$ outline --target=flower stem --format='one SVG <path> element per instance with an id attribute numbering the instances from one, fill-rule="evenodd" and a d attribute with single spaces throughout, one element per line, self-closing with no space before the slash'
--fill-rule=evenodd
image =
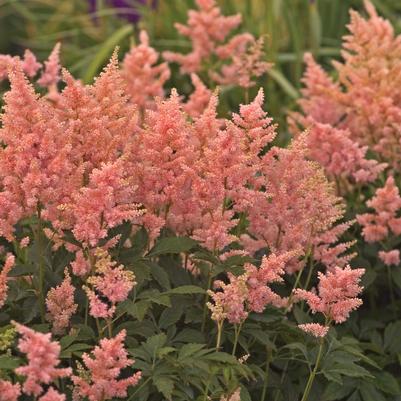
<path id="1" fill-rule="evenodd" d="M 235 356 L 237 346 L 240 332 L 241 332 L 242 326 L 242 321 L 239 325 L 235 324 L 234 327 L 235 335 L 234 342 L 233 346 L 232 355 Z"/>
<path id="2" fill-rule="evenodd" d="M 202 323 L 201 328 L 201 332 L 204 333 L 206 324 L 207 312 L 207 308 L 208 292 L 210 289 L 212 281 L 212 277 L 211 270 L 209 270 L 208 277 L 207 291 L 206 291 L 204 300 L 203 311 Z"/>
<path id="3" fill-rule="evenodd" d="M 220 347 L 222 333 L 223 325 L 224 321 L 219 321 L 217 324 L 218 329 L 216 345 L 216 351 L 219 351 Z"/>
<path id="4" fill-rule="evenodd" d="M 42 323 L 46 322 L 45 321 L 45 306 L 44 283 L 44 252 L 43 243 L 42 239 L 43 231 L 40 206 L 37 207 L 37 213 L 38 221 L 36 233 L 36 242 L 38 259 L 39 281 L 39 298 L 41 318 Z"/>
<path id="5" fill-rule="evenodd" d="M 310 392 L 317 372 L 323 352 L 324 338 L 320 338 L 320 344 L 319 349 L 314 368 L 310 374 L 309 378 L 306 385 L 301 401 L 307 401 Z"/>

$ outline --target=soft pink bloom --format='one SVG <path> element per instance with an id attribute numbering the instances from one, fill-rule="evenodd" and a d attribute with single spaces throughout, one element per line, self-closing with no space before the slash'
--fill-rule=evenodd
<path id="1" fill-rule="evenodd" d="M 46 304 L 49 314 L 47 319 L 53 323 L 53 331 L 57 334 L 62 333 L 69 325 L 71 317 L 76 311 L 78 307 L 74 300 L 75 287 L 72 285 L 70 276 L 67 269 L 65 271 L 65 277 L 60 285 L 51 289 L 50 290 L 47 295 Z"/>
<path id="2" fill-rule="evenodd" d="M 235 390 L 231 395 L 226 395 L 228 396 L 223 395 L 220 397 L 220 401 L 241 401 L 241 397 L 240 392 L 241 394 L 241 388 L 239 388 Z"/>
<path id="3" fill-rule="evenodd" d="M 32 78 L 37 74 L 38 70 L 42 67 L 41 63 L 38 62 L 35 55 L 28 49 L 26 49 L 24 55 L 24 57 L 22 63 L 22 68 L 25 73 L 28 77 Z"/>
<path id="4" fill-rule="evenodd" d="M 317 338 L 321 337 L 325 337 L 327 335 L 329 328 L 328 326 L 324 326 L 317 323 L 310 323 L 306 324 L 302 324 L 298 325 L 299 328 L 305 332 L 312 335 Z"/>
<path id="5" fill-rule="evenodd" d="M 13 267 L 15 263 L 15 256 L 9 253 L 10 254 L 7 254 L 5 262 L 3 268 L 0 273 L 0 308 L 3 307 L 6 301 L 7 297 L 8 286 L 7 283 L 8 278 L 7 277 L 9 273 Z"/>
<path id="6" fill-rule="evenodd" d="M 60 50 L 61 44 L 57 43 L 49 56 L 48 60 L 44 62 L 45 67 L 40 79 L 36 82 L 40 85 L 44 87 L 51 88 L 56 86 L 60 79 L 60 72 L 61 68 L 60 63 Z"/>
<path id="7" fill-rule="evenodd" d="M 29 245 L 30 241 L 30 237 L 29 236 L 25 236 L 27 237 L 22 238 L 20 242 L 20 247 L 21 249 L 25 248 Z"/>
<path id="8" fill-rule="evenodd" d="M 362 301 L 358 296 L 361 292 L 363 288 L 359 284 L 361 277 L 364 273 L 366 269 L 352 269 L 348 266 L 343 269 L 336 267 L 325 274 L 318 272 L 319 280 L 318 293 L 301 289 L 293 290 L 297 300 L 305 300 L 313 313 L 320 312 L 325 316 L 327 321 L 333 321 L 338 324 L 346 321 L 350 313 L 362 305 Z"/>
<path id="9" fill-rule="evenodd" d="M 228 275 L 230 281 L 229 285 L 219 280 L 214 282 L 214 288 L 222 291 L 208 291 L 213 303 L 209 302 L 207 305 L 212 313 L 211 318 L 217 322 L 223 321 L 226 319 L 233 324 L 237 324 L 242 322 L 247 318 L 248 314 L 245 303 L 248 296 L 248 291 L 247 284 L 248 274 L 246 273 L 237 277 L 231 274 Z"/>
<path id="10" fill-rule="evenodd" d="M 58 342 L 52 342 L 50 333 L 44 334 L 36 332 L 29 328 L 18 323 L 14 323 L 17 330 L 22 336 L 18 343 L 18 347 L 19 351 L 25 354 L 28 360 L 28 364 L 24 366 L 19 367 L 14 371 L 18 374 L 26 377 L 23 387 L 23 392 L 29 395 L 39 396 L 43 391 L 42 385 L 47 385 L 59 378 L 71 375 L 71 368 L 57 368 L 59 361 L 60 346 Z"/>
<path id="11" fill-rule="evenodd" d="M 241 17 L 239 14 L 226 17 L 221 14 L 221 11 L 214 0 L 196 0 L 196 4 L 199 10 L 189 10 L 187 25 L 184 25 L 176 23 L 175 26 L 180 34 L 189 38 L 192 46 L 192 51 L 185 55 L 179 53 L 163 52 L 163 56 L 167 61 L 180 63 L 182 73 L 195 73 L 200 71 L 202 67 L 202 62 L 211 56 L 218 45 L 222 43 L 230 33 L 233 30 L 239 26 L 241 22 Z"/>
<path id="12" fill-rule="evenodd" d="M 384 252 L 386 251 L 380 251 L 378 255 L 385 265 L 389 266 L 393 265 L 395 266 L 399 265 L 400 261 L 400 251 L 396 249 L 390 251 Z"/>
<path id="13" fill-rule="evenodd" d="M 159 56 L 155 49 L 149 46 L 149 38 L 147 32 L 143 30 L 139 34 L 140 44 L 131 48 L 131 49 L 125 56 L 122 65 L 122 74 L 126 84 L 127 92 L 130 96 L 131 101 L 141 110 L 154 107 L 154 102 L 156 97 L 164 97 L 164 93 L 163 86 L 170 76 L 170 72 L 167 63 L 157 64 Z"/>
<path id="14" fill-rule="evenodd" d="M 38 399 L 38 401 L 64 401 L 66 400 L 66 396 L 65 394 L 61 394 L 52 387 L 50 387 L 47 392 Z"/>
<path id="15" fill-rule="evenodd" d="M 191 73 L 191 79 L 192 83 L 195 89 L 191 94 L 187 102 L 183 106 L 183 110 L 189 115 L 193 118 L 198 117 L 205 111 L 211 99 L 212 93 L 195 73 Z"/>
<path id="16" fill-rule="evenodd" d="M 0 380 L 0 401 L 18 401 L 19 396 L 21 395 L 21 391 L 20 384 L 16 383 L 17 384 L 12 384 L 11 382 L 4 380 Z"/>
<path id="17" fill-rule="evenodd" d="M 357 215 L 357 222 L 363 227 L 362 234 L 365 240 L 370 243 L 384 240 L 391 232 L 396 235 L 401 234 L 400 224 L 400 220 L 397 216 L 398 211 L 401 209 L 401 198 L 393 177 L 389 175 L 383 188 L 377 189 L 375 195 L 371 200 L 367 201 L 367 206 L 375 210 L 373 213 L 368 213 Z"/>
<path id="18" fill-rule="evenodd" d="M 123 344 L 127 333 L 123 330 L 114 338 L 100 340 L 100 345 L 95 347 L 91 356 L 85 353 L 82 357 L 84 363 L 87 371 L 84 371 L 82 376 L 71 376 L 75 386 L 74 391 L 75 399 L 82 399 L 86 397 L 91 401 L 103 401 L 115 398 L 122 398 L 127 397 L 127 388 L 131 386 L 135 386 L 141 378 L 141 372 L 137 372 L 128 377 L 123 379 L 118 379 L 122 370 L 134 364 L 134 360 L 129 359 Z"/>
<path id="19" fill-rule="evenodd" d="M 75 253 L 75 259 L 71 264 L 72 269 L 73 273 L 77 276 L 84 276 L 90 273 L 91 268 L 89 263 L 85 257 L 81 249 Z"/>

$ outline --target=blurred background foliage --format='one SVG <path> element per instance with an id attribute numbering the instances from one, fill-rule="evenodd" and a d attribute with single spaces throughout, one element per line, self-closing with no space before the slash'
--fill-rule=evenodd
<path id="1" fill-rule="evenodd" d="M 143 28 L 149 32 L 153 46 L 160 51 L 168 49 L 183 52 L 190 48 L 188 42 L 178 35 L 174 27 L 174 22 L 186 22 L 188 8 L 194 8 L 194 0 L 125 0 L 127 7 L 118 9 L 114 5 L 122 1 L 105 0 L 0 0 L 0 53 L 21 54 L 25 48 L 30 48 L 42 60 L 46 58 L 57 40 L 62 43 L 62 63 L 75 75 L 88 83 L 106 62 L 115 46 L 120 46 L 120 58 L 135 41 L 139 30 Z M 300 81 L 303 71 L 303 53 L 311 50 L 320 62 L 327 65 L 332 59 L 340 56 L 341 37 L 345 34 L 349 8 L 362 9 L 364 0 L 216 0 L 226 15 L 240 12 L 243 17 L 242 31 L 249 31 L 256 36 L 264 36 L 267 59 L 275 64 L 267 77 L 262 77 L 259 84 L 265 88 L 269 113 L 283 124 L 288 109 L 294 107 L 300 86 Z M 380 13 L 391 20 L 397 31 L 401 31 L 401 0 L 372 0 Z M 224 110 L 235 109 L 243 100 L 241 91 L 229 88 L 222 94 Z M 168 87 L 178 87 L 183 94 L 191 91 L 188 78 L 173 74 Z M 135 13 L 140 13 L 140 18 L 125 18 Z"/>

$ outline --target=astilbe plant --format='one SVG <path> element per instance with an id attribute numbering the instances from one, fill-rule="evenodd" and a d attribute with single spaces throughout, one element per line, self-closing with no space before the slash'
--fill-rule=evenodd
<path id="1" fill-rule="evenodd" d="M 193 48 L 188 55 L 166 53 L 165 58 L 179 63 L 184 73 L 191 73 L 194 90 L 185 102 L 176 89 L 167 97 L 163 87 L 170 73 L 166 63 L 160 63 L 145 31 L 140 33 L 140 44 L 132 48 L 119 66 L 117 51 L 93 84 L 83 84 L 60 66 L 60 45 L 56 45 L 38 80 L 34 80 L 41 64 L 27 51 L 24 58 L 2 57 L 0 73 L 11 81 L 2 116 L 0 160 L 0 230 L 4 263 L 0 278 L 0 289 L 5 348 L 0 357 L 10 362 L 0 381 L 0 401 L 20 401 L 31 395 L 42 401 L 86 400 L 103 401 L 119 398 L 130 400 L 235 400 L 255 397 L 265 401 L 269 390 L 277 400 L 285 390 L 282 383 L 286 376 L 303 401 L 308 398 L 316 379 L 322 387 L 330 377 L 330 357 L 339 365 L 336 381 L 353 377 L 344 366 L 344 355 L 354 355 L 352 362 L 362 380 L 371 376 L 360 364 L 374 364 L 332 324 L 345 322 L 362 303 L 360 280 L 364 269 L 351 269 L 353 239 L 344 239 L 354 222 L 345 215 L 345 205 L 324 173 L 369 183 L 381 173 L 385 165 L 366 159 L 367 148 L 355 138 L 351 126 L 334 127 L 331 110 L 322 122 L 311 112 L 320 110 L 312 104 L 308 116 L 295 118 L 312 124 L 311 133 L 299 133 L 287 148 L 272 146 L 278 129 L 264 110 L 264 91 L 229 116 L 218 115 L 219 96 L 200 79 L 205 63 L 217 59 L 220 67 L 209 76 L 217 82 L 248 87 L 270 66 L 263 61 L 262 42 L 245 33 L 228 37 L 240 24 L 241 16 L 224 17 L 213 0 L 198 0 L 199 11 L 190 11 L 188 26 L 178 25 L 179 32 L 190 38 Z M 347 146 L 329 160 L 315 149 L 322 136 L 330 139 L 328 153 Z M 22 337 L 16 347 L 7 330 L 11 318 Z M 324 323 L 310 319 L 302 299 L 313 313 L 323 313 Z M 294 378 L 287 368 L 293 363 L 299 374 Z M 331 82 L 327 90 L 341 92 L 339 85 Z M 45 87 L 42 96 L 35 91 L 36 86 Z M 316 66 L 322 83 L 327 77 Z M 342 163 L 339 170 L 334 169 L 337 158 Z M 302 330 L 320 339 L 305 336 Z M 322 95 L 320 102 L 330 102 Z"/>

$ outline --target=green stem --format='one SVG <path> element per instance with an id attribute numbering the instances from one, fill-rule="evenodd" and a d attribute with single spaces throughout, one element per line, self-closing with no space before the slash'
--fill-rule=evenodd
<path id="1" fill-rule="evenodd" d="M 314 368 L 310 374 L 309 378 L 306 385 L 301 401 L 307 401 L 310 392 L 317 372 L 323 352 L 324 338 L 321 338 L 320 343 L 319 349 Z"/>
<path id="2" fill-rule="evenodd" d="M 224 321 L 219 321 L 217 324 L 218 330 L 216 344 L 216 351 L 219 351 L 221 342 L 222 330 Z"/>
<path id="3" fill-rule="evenodd" d="M 389 289 L 391 302 L 393 315 L 396 317 L 396 308 L 394 291 L 393 286 L 390 266 L 386 265 L 387 276 Z"/>
<path id="4" fill-rule="evenodd" d="M 265 373 L 265 377 L 263 385 L 262 394 L 260 400 L 261 401 L 265 401 L 268 384 L 269 376 L 270 363 L 272 359 L 272 350 L 266 347 L 267 356 L 266 359 Z"/>
<path id="5" fill-rule="evenodd" d="M 235 334 L 234 342 L 233 346 L 232 355 L 235 356 L 237 346 L 240 332 L 241 332 L 242 326 L 242 321 L 239 325 L 235 324 L 234 326 Z"/>
<path id="6" fill-rule="evenodd" d="M 211 270 L 209 270 L 208 277 L 207 291 L 206 291 L 204 300 L 203 311 L 202 323 L 201 328 L 201 332 L 204 333 L 205 331 L 206 322 L 207 314 L 207 306 L 208 296 L 209 298 L 208 292 L 210 289 L 212 281 L 212 277 Z"/>

